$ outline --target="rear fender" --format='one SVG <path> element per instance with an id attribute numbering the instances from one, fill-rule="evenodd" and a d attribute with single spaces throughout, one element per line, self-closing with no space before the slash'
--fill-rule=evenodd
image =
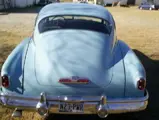
<path id="1" fill-rule="evenodd" d="M 140 90 L 139 90 L 137 86 L 137 82 L 140 78 L 144 78 L 142 79 L 146 80 L 146 73 L 144 68 L 142 64 L 136 55 L 130 47 L 129 49 L 129 46 L 122 41 L 119 41 L 123 57 L 125 72 L 125 79 L 126 77 L 125 86 L 125 97 L 140 97 L 144 96 L 144 92 L 146 91 Z"/>
<path id="2" fill-rule="evenodd" d="M 28 44 L 30 40 L 30 38 L 27 38 L 25 39 L 18 45 L 16 47 L 11 53 L 6 60 L 3 65 L 1 71 L 1 76 L 6 75 L 9 77 L 10 86 L 7 89 L 2 87 L 2 91 L 9 92 L 14 92 L 22 94 L 23 89 L 22 85 L 23 71 L 23 63 L 25 58 L 25 54 L 27 50 Z"/>

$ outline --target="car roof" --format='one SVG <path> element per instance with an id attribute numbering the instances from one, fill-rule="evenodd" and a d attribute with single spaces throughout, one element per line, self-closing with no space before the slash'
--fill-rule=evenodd
<path id="1" fill-rule="evenodd" d="M 45 6 L 40 10 L 37 21 L 39 21 L 44 18 L 48 16 L 61 15 L 81 15 L 95 17 L 99 18 L 104 19 L 111 23 L 112 17 L 109 11 L 103 7 L 99 5 L 90 4 L 80 3 L 51 3 L 53 4 L 49 4 Z"/>

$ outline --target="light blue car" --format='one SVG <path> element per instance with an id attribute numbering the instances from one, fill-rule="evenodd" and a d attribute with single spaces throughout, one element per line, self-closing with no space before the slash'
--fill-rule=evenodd
<path id="1" fill-rule="evenodd" d="M 113 18 L 110 12 L 100 5 L 69 3 L 53 3 L 55 4 L 50 4 L 43 7 L 36 18 L 34 31 L 32 36 L 23 40 L 11 53 L 3 65 L 1 72 L 0 103 L 2 106 L 15 109 L 12 115 L 14 117 L 18 117 L 22 116 L 22 111 L 29 110 L 38 112 L 42 117 L 46 117 L 50 114 L 96 114 L 101 118 L 106 118 L 110 114 L 140 111 L 146 109 L 148 102 L 148 93 L 146 89 L 146 74 L 143 66 L 135 54 L 127 44 L 122 41 L 117 39 L 115 23 Z"/>

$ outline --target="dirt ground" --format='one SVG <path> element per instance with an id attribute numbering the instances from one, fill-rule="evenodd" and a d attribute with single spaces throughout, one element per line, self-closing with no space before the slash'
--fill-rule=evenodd
<path id="1" fill-rule="evenodd" d="M 113 8 L 107 8 L 113 15 L 116 22 L 117 31 L 118 39 L 125 41 L 135 52 L 139 58 L 142 62 L 146 70 L 147 74 L 147 88 L 149 92 L 150 96 L 148 108 L 145 111 L 133 113 L 117 115 L 110 115 L 107 120 L 116 120 L 114 119 L 123 120 L 137 120 L 141 119 L 148 120 L 159 120 L 159 97 L 158 93 L 159 89 L 159 51 L 159 11 L 152 11 L 138 10 L 137 7 L 125 8 L 115 7 Z M 15 10 L 8 12 L 0 12 L 0 68 L 6 58 L 14 47 L 24 38 L 32 34 L 34 24 L 34 20 L 40 8 L 29 8 L 27 9 L 21 9 Z M 48 118 L 49 120 L 54 119 L 58 120 L 67 118 L 68 119 L 100 119 L 95 116 L 81 116 L 59 115 L 55 115 Z M 0 120 L 12 120 L 11 115 L 11 110 L 7 109 L 0 109 Z M 36 120 L 40 119 L 39 115 L 32 113 L 24 112 L 23 116 L 20 120 L 30 120 L 34 119 Z"/>

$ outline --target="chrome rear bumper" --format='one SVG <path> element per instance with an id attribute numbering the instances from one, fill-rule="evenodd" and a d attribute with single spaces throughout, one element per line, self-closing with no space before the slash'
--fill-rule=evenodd
<path id="1" fill-rule="evenodd" d="M 49 113 L 68 114 L 98 114 L 100 118 L 101 117 L 105 117 L 109 114 L 121 113 L 130 112 L 140 111 L 146 109 L 148 102 L 148 98 L 149 96 L 147 90 L 146 93 L 144 97 L 135 98 L 131 98 L 111 99 L 107 99 L 106 96 L 49 96 L 44 93 L 41 93 L 41 96 L 37 97 L 26 96 L 16 95 L 11 95 L 1 92 L 0 95 L 0 104 L 5 107 L 12 108 L 19 110 L 28 110 L 37 111 L 40 115 L 45 116 L 49 114 Z M 76 113 L 68 112 L 67 113 L 63 112 L 59 112 L 59 103 L 63 101 L 64 102 L 80 102 L 84 103 L 84 112 L 80 113 Z"/>

